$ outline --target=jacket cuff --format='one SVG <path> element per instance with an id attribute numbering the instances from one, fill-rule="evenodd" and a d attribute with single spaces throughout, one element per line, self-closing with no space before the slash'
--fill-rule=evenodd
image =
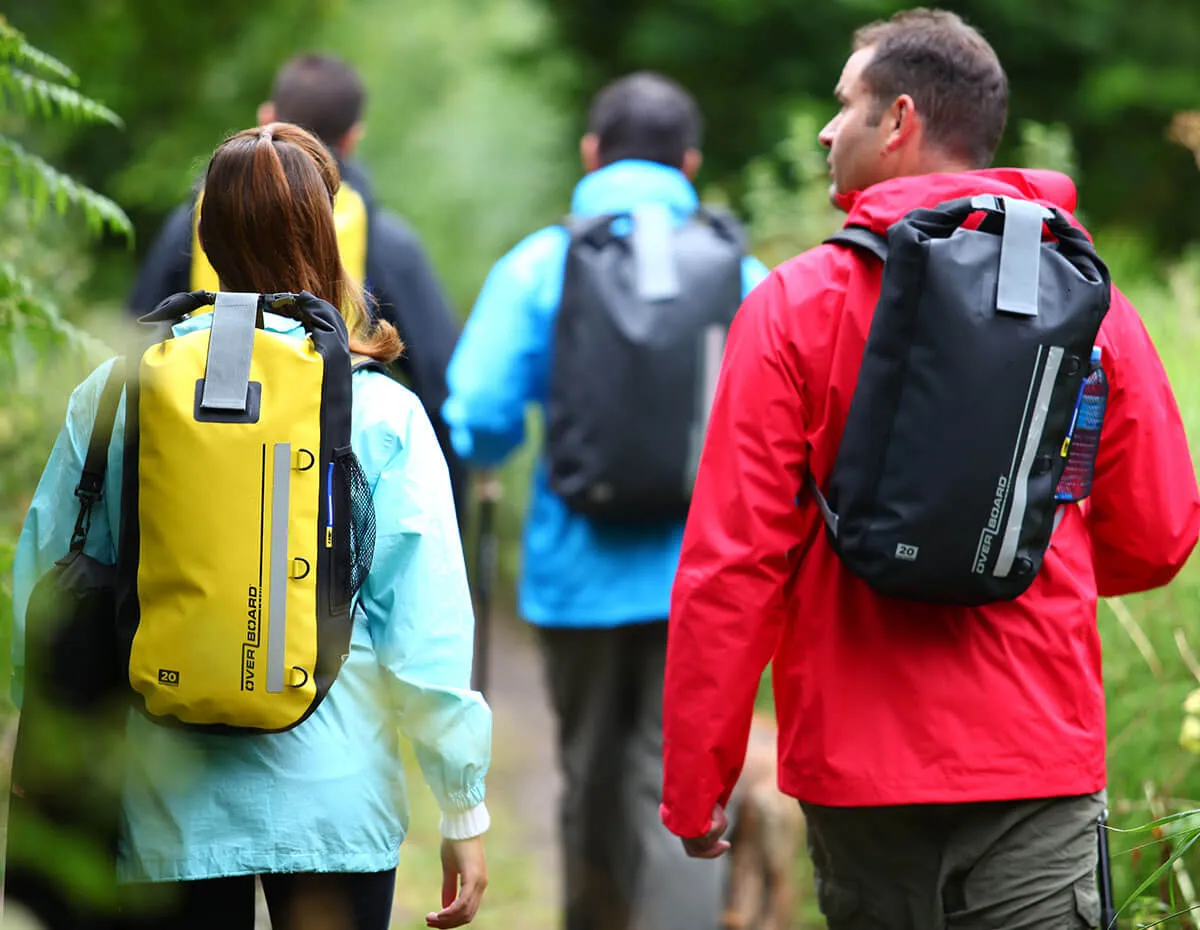
<path id="1" fill-rule="evenodd" d="M 705 835 L 712 827 L 712 815 L 693 816 L 688 812 L 681 812 L 676 808 L 672 808 L 665 802 L 660 805 L 659 811 L 660 819 L 670 832 L 683 839 L 697 838 Z"/>
<path id="2" fill-rule="evenodd" d="M 440 830 L 442 836 L 446 839 L 454 841 L 465 840 L 480 836 L 490 828 L 490 815 L 484 802 L 464 811 L 442 812 Z"/>

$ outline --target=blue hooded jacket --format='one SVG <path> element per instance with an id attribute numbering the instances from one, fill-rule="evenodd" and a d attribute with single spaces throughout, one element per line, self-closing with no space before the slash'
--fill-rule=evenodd
<path id="1" fill-rule="evenodd" d="M 486 280 L 450 362 L 447 377 L 449 396 L 442 410 L 457 454 L 481 466 L 497 466 L 525 440 L 527 404 L 536 404 L 544 411 L 550 374 L 554 326 L 562 291 L 568 239 L 565 228 L 553 225 L 528 236 L 496 264 Z M 601 526 L 571 511 L 549 488 L 544 460 L 537 459 L 526 520 L 518 606 L 522 615 L 537 626 L 606 627 L 666 618 L 683 533 L 683 522 L 636 528 Z M 572 216 L 587 217 L 654 204 L 666 206 L 681 225 L 698 207 L 698 196 L 683 172 L 649 161 L 623 160 L 586 175 L 575 188 L 571 208 Z M 766 267 L 749 255 L 742 262 L 743 297 L 767 275 Z"/>

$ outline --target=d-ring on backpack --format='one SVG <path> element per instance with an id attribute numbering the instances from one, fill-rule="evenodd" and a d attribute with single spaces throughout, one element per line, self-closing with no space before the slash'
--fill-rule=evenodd
<path id="1" fill-rule="evenodd" d="M 170 324 L 213 303 L 212 328 L 158 339 L 132 364 L 128 384 L 122 516 L 118 561 L 118 628 L 132 686 L 145 713 L 157 721 L 219 732 L 282 731 L 301 723 L 323 700 L 349 651 L 353 601 L 369 569 L 374 545 L 374 516 L 369 487 L 351 447 L 351 360 L 345 323 L 336 308 L 308 293 L 264 295 L 196 292 L 168 297 L 142 322 Z M 306 331 L 305 339 L 264 329 L 264 309 L 297 319 Z"/>

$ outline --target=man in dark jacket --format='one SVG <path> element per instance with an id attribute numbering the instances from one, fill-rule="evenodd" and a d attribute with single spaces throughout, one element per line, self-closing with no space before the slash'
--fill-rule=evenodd
<path id="1" fill-rule="evenodd" d="M 447 396 L 445 371 L 458 337 L 457 321 L 415 234 L 398 216 L 375 204 L 369 179 L 361 166 L 352 159 L 363 129 L 364 88 L 355 70 L 336 58 L 306 53 L 287 62 L 276 75 L 270 100 L 259 106 L 257 118 L 260 125 L 279 120 L 298 124 L 318 136 L 336 156 L 344 185 L 356 194 L 365 223 L 365 283 L 375 299 L 379 315 L 393 324 L 407 346 L 397 365 L 399 374 L 417 395 L 433 424 L 450 471 L 460 524 L 464 524 L 467 487 L 467 468 L 452 448 L 440 409 Z M 130 310 L 139 315 L 153 309 L 164 297 L 200 286 L 197 269 L 202 263 L 194 260 L 195 197 L 172 211 L 151 247 L 128 301 Z M 345 264 L 354 274 L 352 251 L 338 234 Z"/>
<path id="2" fill-rule="evenodd" d="M 1105 705 L 1096 600 L 1168 584 L 1190 555 L 1200 532 L 1200 494 L 1180 415 L 1157 353 L 1135 309 L 1116 288 L 1097 340 L 1111 386 L 1091 495 L 1083 504 L 1066 504 L 1040 570 L 1023 596 L 974 608 L 885 598 L 848 570 L 831 547 L 815 497 L 804 490 L 806 474 L 826 488 L 847 418 L 882 282 L 882 262 L 855 249 L 826 243 L 779 266 L 742 304 L 730 334 L 673 590 L 664 699 L 664 820 L 694 857 L 717 857 L 725 850 L 723 810 L 741 770 L 757 685 L 771 659 L 779 723 L 779 786 L 805 806 L 818 900 L 832 930 L 1021 930 L 1095 927 L 1099 920 L 1096 826 L 1105 806 Z M 916 9 L 860 30 L 835 92 L 842 108 L 819 136 L 829 152 L 834 202 L 848 213 L 847 224 L 882 233 L 911 210 L 979 194 L 1010 196 L 1073 212 L 1077 196 L 1070 178 L 1049 171 L 986 170 L 1004 130 L 1008 79 L 988 42 L 952 13 Z"/>

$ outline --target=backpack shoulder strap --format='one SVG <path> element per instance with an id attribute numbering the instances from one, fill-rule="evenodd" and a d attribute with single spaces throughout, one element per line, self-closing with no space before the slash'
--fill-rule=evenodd
<path id="1" fill-rule="evenodd" d="M 89 530 L 92 507 L 102 495 L 107 467 L 107 457 L 116 415 L 125 380 L 124 359 L 118 356 L 113 364 L 98 403 L 93 428 L 80 478 L 74 493 L 80 502 L 80 510 L 70 545 L 71 550 L 81 551 Z"/>
<path id="2" fill-rule="evenodd" d="M 850 246 L 867 252 L 886 263 L 888 252 L 888 242 L 887 237 L 862 226 L 847 226 L 823 241 L 827 244 L 836 244 Z"/>
<path id="3" fill-rule="evenodd" d="M 737 245 L 744 252 L 748 249 L 748 244 L 744 226 L 736 214 L 729 208 L 723 205 L 702 203 L 697 206 L 694 216 L 713 227 L 722 237 Z"/>

